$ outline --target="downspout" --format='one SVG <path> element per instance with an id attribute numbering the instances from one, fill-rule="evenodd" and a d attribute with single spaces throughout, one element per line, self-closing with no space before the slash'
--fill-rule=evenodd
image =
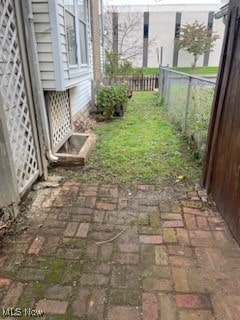
<path id="1" fill-rule="evenodd" d="M 47 159 L 51 162 L 56 162 L 59 158 L 54 155 L 51 149 L 50 133 L 49 131 L 48 118 L 46 110 L 46 106 L 43 91 L 42 84 L 40 76 L 40 70 L 38 58 L 37 44 L 35 34 L 31 1 L 29 0 L 22 0 L 22 9 L 25 28 L 26 41 L 27 47 L 28 58 L 30 67 L 31 82 L 32 86 L 33 96 L 35 107 L 38 110 L 42 127 Z"/>

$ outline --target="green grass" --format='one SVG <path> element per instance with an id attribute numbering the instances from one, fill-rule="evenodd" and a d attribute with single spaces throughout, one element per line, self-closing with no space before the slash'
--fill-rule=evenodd
<path id="1" fill-rule="evenodd" d="M 198 82 L 198 86 L 192 86 L 191 88 L 188 107 L 187 119 L 187 123 L 185 135 L 188 140 L 193 148 L 195 149 L 194 154 L 201 160 L 203 160 L 205 151 L 207 136 L 209 122 L 211 111 L 212 104 L 214 93 L 214 85 L 207 87 Z M 172 120 L 183 132 L 185 128 L 185 118 L 187 95 L 187 83 L 184 84 L 180 82 L 181 83 L 172 84 L 170 88 L 169 95 L 169 102 L 165 106 L 168 112 L 168 113 L 172 115 Z"/>
<path id="2" fill-rule="evenodd" d="M 159 106 L 159 99 L 158 95 L 150 92 L 140 92 L 134 94 L 128 105 L 128 109 L 126 118 L 112 120 L 106 123 L 101 123 L 97 125 L 96 132 L 99 138 L 96 147 L 96 149 L 87 166 L 83 169 L 69 170 L 64 173 L 66 178 L 83 182 L 108 182 L 128 184 L 137 183 L 145 183 L 160 184 L 165 181 L 172 182 L 180 175 L 186 175 L 190 180 L 196 178 L 199 173 L 195 163 L 186 156 L 186 148 L 177 134 L 167 120 L 161 117 L 161 109 Z"/>
<path id="3" fill-rule="evenodd" d="M 159 68 L 158 67 L 156 68 L 144 68 L 143 71 L 144 75 L 154 75 L 159 73 Z"/>
<path id="4" fill-rule="evenodd" d="M 204 75 L 208 74 L 215 75 L 218 73 L 218 67 L 198 67 L 194 69 L 190 68 L 186 68 L 174 67 L 172 69 L 177 71 L 191 74 L 200 75 Z"/>
<path id="5" fill-rule="evenodd" d="M 212 75 L 216 75 L 218 72 L 218 67 L 198 67 L 194 69 L 185 67 L 173 67 L 172 69 L 177 71 L 195 75 L 205 75 L 207 74 Z M 154 75 L 159 73 L 159 69 L 158 67 L 156 68 L 143 68 L 143 74 L 146 75 Z M 137 71 L 137 68 L 136 69 Z"/>

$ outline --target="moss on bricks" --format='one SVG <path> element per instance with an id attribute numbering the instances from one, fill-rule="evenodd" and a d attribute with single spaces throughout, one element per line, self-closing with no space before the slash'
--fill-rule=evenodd
<path id="1" fill-rule="evenodd" d="M 66 263 L 64 260 L 58 259 L 59 260 L 54 260 L 48 271 L 46 276 L 46 280 L 47 282 L 56 284 L 61 282 L 62 277 L 65 267 Z"/>

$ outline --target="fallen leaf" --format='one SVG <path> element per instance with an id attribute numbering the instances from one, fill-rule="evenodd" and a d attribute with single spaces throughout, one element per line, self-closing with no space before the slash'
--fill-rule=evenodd
<path id="1" fill-rule="evenodd" d="M 179 175 L 178 178 L 179 181 L 183 180 L 187 177 L 183 175 Z"/>

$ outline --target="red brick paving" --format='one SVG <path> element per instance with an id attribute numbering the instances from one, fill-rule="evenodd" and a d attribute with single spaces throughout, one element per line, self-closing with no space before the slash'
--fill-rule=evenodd
<path id="1" fill-rule="evenodd" d="M 61 301 L 44 299 L 37 302 L 36 309 L 40 310 L 47 314 L 65 314 L 67 309 L 68 304 L 69 303 L 65 301 Z"/>
<path id="2" fill-rule="evenodd" d="M 175 228 L 184 227 L 184 224 L 182 220 L 173 220 L 169 221 L 164 221 L 163 224 L 163 228 Z"/>
<path id="3" fill-rule="evenodd" d="M 86 238 L 89 230 L 89 223 L 81 223 L 79 226 L 76 236 L 76 237 L 85 238 Z"/>
<path id="4" fill-rule="evenodd" d="M 206 296 L 200 295 L 187 294 L 183 294 L 181 295 L 176 295 L 175 300 L 176 298 L 176 303 L 177 307 L 181 308 L 190 309 L 208 309 L 210 308 L 210 304 L 209 300 Z"/>
<path id="5" fill-rule="evenodd" d="M 140 237 L 139 238 L 141 243 L 150 244 L 162 244 L 163 242 L 162 236 L 148 235 L 140 235 Z"/>
<path id="6" fill-rule="evenodd" d="M 142 308 L 143 320 L 158 320 L 158 300 L 156 294 L 150 293 L 143 293 L 142 298 Z"/>
<path id="7" fill-rule="evenodd" d="M 79 226 L 80 225 L 76 222 L 69 222 L 64 232 L 64 237 L 74 237 Z"/>
<path id="8" fill-rule="evenodd" d="M 20 282 L 16 283 L 14 283 L 12 284 L 1 302 L 1 306 L 6 308 L 11 307 L 17 306 L 19 299 L 23 292 L 23 284 Z"/>
<path id="9" fill-rule="evenodd" d="M 123 306 L 113 306 L 115 307 L 110 306 L 108 311 L 107 318 L 109 320 L 124 320 L 128 319 L 135 320 L 141 319 L 139 309 L 138 311 L 135 307 Z"/>
<path id="10" fill-rule="evenodd" d="M 187 207 L 183 207 L 183 211 L 185 214 L 200 215 L 205 215 L 205 212 L 199 209 L 195 209 L 190 207 L 191 208 Z"/>
<path id="11" fill-rule="evenodd" d="M 162 293 L 159 294 L 160 312 L 160 319 L 169 320 L 176 320 L 177 313 L 176 308 L 176 306 L 174 298 L 172 294 L 162 292 Z"/>
<path id="12" fill-rule="evenodd" d="M 37 255 L 41 249 L 43 244 L 45 240 L 45 238 L 40 236 L 40 237 L 35 238 L 28 252 L 29 254 L 33 254 Z"/>
<path id="13" fill-rule="evenodd" d="M 0 307 L 38 308 L 44 312 L 46 319 L 53 317 L 64 319 L 135 320 L 240 320 L 240 248 L 234 240 L 221 216 L 215 211 L 208 208 L 206 191 L 193 188 L 167 191 L 157 190 L 153 185 L 140 185 L 130 188 L 107 185 L 91 185 L 72 182 L 65 182 L 62 187 L 37 191 L 32 206 L 29 210 L 28 228 L 20 234 L 9 236 L 0 253 Z"/>

